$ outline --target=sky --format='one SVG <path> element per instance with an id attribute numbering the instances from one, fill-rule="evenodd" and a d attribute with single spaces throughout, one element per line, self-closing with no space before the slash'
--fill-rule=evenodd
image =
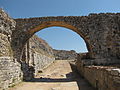
<path id="1" fill-rule="evenodd" d="M 114 13 L 120 13 L 120 0 L 0 0 L 0 8 L 2 8 L 13 18 L 23 18 L 36 17 L 53 16 L 86 16 L 90 14 L 91 13 L 105 13 L 109 12 Z M 51 27 L 42 30 L 36 33 L 37 35 L 47 41 L 50 45 L 51 46 L 56 49 L 74 50 L 78 52 L 86 52 L 87 50 L 84 40 L 77 34 L 71 30 L 61 27 Z"/>

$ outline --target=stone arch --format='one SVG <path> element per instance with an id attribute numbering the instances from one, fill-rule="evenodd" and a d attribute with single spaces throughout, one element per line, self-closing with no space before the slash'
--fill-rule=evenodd
<path id="1" fill-rule="evenodd" d="M 22 61 L 22 55 L 24 55 L 24 47 L 29 39 L 37 32 L 45 28 L 56 26 L 61 27 L 67 28 L 75 32 L 81 36 L 85 42 L 89 53 L 88 54 L 91 58 L 92 56 L 92 49 L 90 44 L 89 39 L 87 39 L 84 33 L 84 31 L 81 32 L 80 28 L 77 28 L 76 24 L 71 21 L 69 22 L 65 22 L 63 18 L 62 22 L 61 20 L 51 20 L 50 17 L 48 21 L 45 19 L 42 21 L 38 19 L 39 22 L 37 24 L 33 22 L 34 20 L 36 21 L 36 19 L 33 19 L 33 21 L 30 20 L 32 19 L 18 19 L 16 20 L 17 26 L 16 24 L 16 29 L 13 33 L 12 38 L 12 44 L 10 45 L 13 45 L 14 57 L 15 58 L 16 58 L 18 62 L 20 62 L 23 68 L 22 70 L 24 74 L 23 75 L 28 75 L 30 73 L 26 73 L 26 70 L 30 68 L 30 67 L 34 69 L 34 67 L 30 66 L 29 68 L 29 58 L 26 59 L 26 57 L 24 61 Z M 25 67 L 27 69 L 24 69 L 24 65 Z M 28 43 L 27 46 L 29 43 L 28 41 Z M 32 76 L 33 78 L 33 73 Z M 25 77 L 27 76 L 23 76 Z"/>
<path id="2" fill-rule="evenodd" d="M 41 30 L 47 28 L 56 26 L 59 27 L 63 27 L 71 30 L 75 32 L 82 37 L 86 44 L 88 51 L 89 52 L 93 51 L 91 49 L 91 47 L 88 41 L 87 42 L 87 38 L 84 36 L 85 35 L 81 33 L 80 30 L 78 30 L 75 26 L 68 24 L 64 22 L 59 21 L 61 22 L 57 21 L 51 21 L 49 22 L 45 22 L 39 25 L 32 29 L 28 30 L 28 32 L 31 36 L 32 35 Z"/>
<path id="3" fill-rule="evenodd" d="M 21 55 L 23 46 L 24 46 L 27 41 L 27 39 L 28 41 L 31 36 L 32 38 L 32 35 L 41 30 L 45 28 L 57 26 L 59 27 L 63 27 L 71 30 L 75 32 L 81 36 L 85 42 L 86 44 L 86 46 L 88 50 L 89 56 L 92 57 L 92 49 L 89 41 L 86 37 L 83 32 L 82 33 L 79 27 L 78 29 L 76 25 L 75 27 L 75 23 L 69 23 L 72 21 L 68 22 L 67 22 L 59 20 L 58 21 L 54 20 L 53 21 L 49 20 L 48 21 L 44 20 L 44 21 L 39 24 L 38 24 L 34 26 L 34 22 L 32 26 L 29 25 L 26 29 L 26 27 L 24 27 L 21 28 L 21 23 L 18 23 L 16 29 L 19 29 L 20 26 L 20 29 L 23 29 L 22 31 L 18 31 L 16 30 L 13 35 L 17 35 L 18 36 L 14 36 L 12 37 L 17 37 L 19 38 L 16 38 L 20 40 L 16 40 L 12 39 L 15 40 L 12 42 L 17 41 L 19 41 L 19 44 L 15 45 L 19 47 L 16 47 L 14 51 L 16 51 L 13 53 L 19 52 L 19 55 Z M 25 22 L 25 24 L 23 21 L 23 26 L 24 26 L 28 23 L 27 22 L 29 23 L 32 21 L 28 22 L 29 21 Z M 19 61 L 21 56 L 15 55 L 14 56 L 18 58 Z M 19 18 L 17 21 L 16 19 L 16 23 L 19 19 L 20 22 Z"/>
<path id="4" fill-rule="evenodd" d="M 106 58 L 109 60 L 112 57 L 119 59 L 119 41 L 118 43 L 119 37 L 119 18 L 118 20 L 119 14 L 111 14 L 107 13 L 109 14 L 91 14 L 88 16 L 65 16 L 47 17 L 27 18 L 18 19 L 14 19 L 16 22 L 16 30 L 13 31 L 11 44 L 14 52 L 14 57 L 18 58 L 19 61 L 20 59 L 18 55 L 21 55 L 21 50 L 26 41 L 36 32 L 41 29 L 54 26 L 58 26 L 68 28 L 79 34 L 85 40 L 89 53 L 90 51 L 90 56 L 96 60 L 96 59 L 103 60 Z M 107 39 L 111 39 L 107 37 L 112 37 L 113 40 L 109 40 Z M 115 44 L 112 44 L 113 43 Z M 111 49 L 108 49 L 109 48 Z"/>

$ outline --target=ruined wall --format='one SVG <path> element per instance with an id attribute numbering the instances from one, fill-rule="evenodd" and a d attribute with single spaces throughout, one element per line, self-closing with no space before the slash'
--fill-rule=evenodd
<path id="1" fill-rule="evenodd" d="M 11 18 L 1 9 L 0 10 L 0 90 L 1 88 L 5 89 L 22 81 L 23 80 L 29 80 L 34 77 L 35 74 L 36 76 L 39 71 L 40 70 L 46 67 L 50 64 L 55 60 L 52 49 L 44 40 L 40 39 L 36 36 L 35 35 L 29 40 L 27 42 L 23 49 L 22 56 L 21 60 L 19 62 L 15 56 L 14 58 L 14 50 L 13 48 L 18 44 L 13 45 L 12 42 L 13 41 L 12 36 L 15 30 L 16 22 Z M 17 51 L 16 54 L 19 54 Z M 17 37 L 18 36 L 14 37 L 17 38 Z M 19 42 L 21 41 L 16 41 Z"/>
<path id="2" fill-rule="evenodd" d="M 15 21 L 8 16 L 1 8 L 0 10 L 0 56 L 10 56 L 11 57 L 12 56 L 11 43 L 11 35 L 13 30 L 15 30 L 15 25 L 16 25 Z"/>
<path id="3" fill-rule="evenodd" d="M 31 18 L 15 19 L 16 23 L 17 23 L 15 36 L 16 35 L 19 37 L 15 40 L 23 42 L 25 42 L 24 40 L 29 38 L 31 35 L 40 30 L 48 27 L 57 26 L 64 27 L 73 30 L 73 31 L 78 33 L 85 41 L 91 58 L 94 58 L 94 60 L 103 60 L 103 58 L 106 62 L 110 62 L 120 60 L 120 14 L 118 13 L 101 13 L 99 14 L 91 14 L 87 16 L 67 16 L 49 17 L 43 17 Z M 22 46 L 21 43 L 17 43 L 19 47 L 15 47 L 21 50 Z"/>
<path id="4" fill-rule="evenodd" d="M 35 74 L 36 76 L 38 72 L 43 69 L 50 65 L 52 62 L 53 64 L 53 62 L 55 59 L 53 52 L 53 50 L 48 44 L 48 43 L 35 35 L 33 37 L 32 35 L 32 39 L 31 37 L 29 41 L 30 43 L 31 60 L 33 60 L 29 63 L 32 64 L 33 62 L 35 69 Z"/>
<path id="5" fill-rule="evenodd" d="M 52 48 L 43 40 L 35 35 L 33 35 L 27 42 L 25 46 L 23 54 L 22 61 L 25 61 L 26 63 L 29 67 L 33 67 L 34 71 L 34 73 L 33 71 L 34 75 L 37 75 L 37 73 L 45 68 L 49 65 L 55 60 Z M 28 70 L 27 72 L 29 72 Z M 27 75 L 26 77 L 28 77 Z"/>
<path id="6" fill-rule="evenodd" d="M 15 60 L 14 60 L 13 56 L 13 52 L 11 46 L 11 39 L 12 31 L 15 30 L 15 25 L 16 25 L 15 21 L 11 18 L 1 9 L 0 10 L 0 89 L 2 88 L 6 88 L 15 84 L 19 83 L 22 79 L 23 74 L 22 76 L 21 65 Z"/>
<path id="7" fill-rule="evenodd" d="M 86 65 L 81 61 L 77 61 L 77 68 L 80 74 L 86 78 L 92 86 L 93 86 L 98 90 L 120 90 L 120 68 L 113 66 L 98 66 L 90 65 Z"/>
<path id="8" fill-rule="evenodd" d="M 65 50 L 57 50 L 53 49 L 54 55 L 56 60 L 76 60 L 77 58 L 77 53 L 73 50 L 69 51 Z"/>
<path id="9" fill-rule="evenodd" d="M 6 89 L 7 88 L 15 85 L 22 81 L 23 77 L 23 74 L 21 70 L 21 66 L 20 63 L 16 62 L 18 61 L 13 61 L 13 58 L 9 57 L 5 57 L 7 56 L 3 57 L 0 57 L 0 89 L 3 89 L 1 88 Z"/>
<path id="10" fill-rule="evenodd" d="M 93 86 L 98 87 L 104 88 L 109 88 L 108 90 L 115 90 L 113 89 L 107 84 L 106 86 L 106 81 L 107 83 L 111 82 L 110 83 L 111 86 L 115 85 L 118 89 L 114 89 L 116 90 L 120 90 L 118 86 L 120 86 L 118 82 L 115 81 L 119 80 L 120 82 L 118 74 L 112 75 L 111 72 L 115 70 L 113 70 L 109 73 L 106 69 L 102 70 L 98 68 L 94 67 L 83 67 L 87 64 L 88 65 L 93 65 L 97 64 L 98 65 L 118 63 L 120 62 L 120 14 L 109 13 L 103 14 L 104 13 L 96 14 L 91 14 L 88 16 L 73 16 L 45 17 L 32 18 L 22 19 L 15 19 L 15 21 L 7 15 L 4 11 L 0 9 L 0 88 L 7 88 L 7 87 L 20 82 L 23 77 L 26 78 L 33 74 L 38 72 L 38 70 L 42 68 L 54 60 L 54 56 L 53 58 L 52 55 L 51 49 L 46 48 L 42 47 L 42 49 L 38 49 L 39 45 L 38 44 L 36 50 L 33 42 L 33 47 L 31 44 L 28 40 L 34 33 L 40 30 L 48 27 L 55 26 L 65 27 L 70 29 L 78 33 L 85 41 L 89 52 L 92 57 L 90 55 L 89 59 L 86 59 L 80 62 L 86 62 L 83 64 L 82 69 L 81 69 L 81 65 L 78 65 L 78 70 L 81 70 L 84 74 L 84 75 L 89 81 L 89 82 L 93 83 Z M 40 53 L 43 48 L 44 53 Z M 43 66 L 38 64 L 43 63 Z M 103 74 L 107 72 L 110 74 Z M 35 43 L 37 42 L 34 39 Z M 111 80 L 108 82 L 107 80 Z M 19 61 L 20 63 L 16 62 Z M 90 75 L 91 77 L 87 76 Z M 117 77 L 117 80 L 113 80 L 116 79 Z M 80 64 L 79 61 L 78 64 Z M 92 74 L 95 73 L 95 75 Z M 24 44 L 27 43 L 26 45 Z"/>
<path id="11" fill-rule="evenodd" d="M 112 62 L 108 62 L 107 65 L 105 60 L 102 61 L 102 64 L 100 60 L 96 61 L 93 60 L 88 58 L 87 55 L 87 53 L 80 53 L 82 54 L 78 54 L 76 64 L 77 69 L 81 76 L 82 75 L 86 80 L 87 78 L 88 82 L 98 90 L 120 90 L 120 66 L 117 62 L 116 65 L 114 61 L 114 65 Z"/>

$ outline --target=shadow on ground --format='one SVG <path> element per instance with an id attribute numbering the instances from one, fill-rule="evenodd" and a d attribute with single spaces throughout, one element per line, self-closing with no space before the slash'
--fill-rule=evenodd
<path id="1" fill-rule="evenodd" d="M 55 83 L 60 82 L 77 82 L 77 83 L 79 90 L 97 90 L 91 86 L 87 81 L 88 80 L 85 80 L 82 76 L 81 77 L 77 71 L 76 66 L 74 64 L 70 64 L 72 70 L 73 71 L 65 75 L 67 76 L 64 78 L 41 78 L 43 77 L 38 78 L 34 78 L 31 80 L 26 82 L 41 82 L 52 83 L 57 82 Z"/>
<path id="2" fill-rule="evenodd" d="M 79 88 L 79 90 L 98 90 L 96 89 L 90 85 L 90 83 L 82 76 L 78 73 L 77 68 L 74 64 L 70 63 L 70 64 L 72 71 L 74 74 L 75 75 L 74 80 L 76 81 Z"/>
<path id="3" fill-rule="evenodd" d="M 39 78 L 35 78 L 28 82 L 69 82 L 76 81 L 71 77 L 73 74 L 73 72 L 69 72 L 71 73 L 66 74 L 66 78 L 41 78 L 43 77 Z"/>

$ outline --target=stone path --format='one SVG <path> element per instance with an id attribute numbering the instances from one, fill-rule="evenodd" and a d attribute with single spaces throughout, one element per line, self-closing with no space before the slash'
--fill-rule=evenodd
<path id="1" fill-rule="evenodd" d="M 86 80 L 85 80 L 76 73 L 77 72 L 72 71 L 71 65 L 69 64 L 70 63 L 64 60 L 58 60 L 60 61 L 56 61 L 50 66 L 42 73 L 39 75 L 34 79 L 30 82 L 23 82 L 18 85 L 14 87 L 9 89 L 10 90 L 96 90 L 90 86 L 87 82 Z"/>

